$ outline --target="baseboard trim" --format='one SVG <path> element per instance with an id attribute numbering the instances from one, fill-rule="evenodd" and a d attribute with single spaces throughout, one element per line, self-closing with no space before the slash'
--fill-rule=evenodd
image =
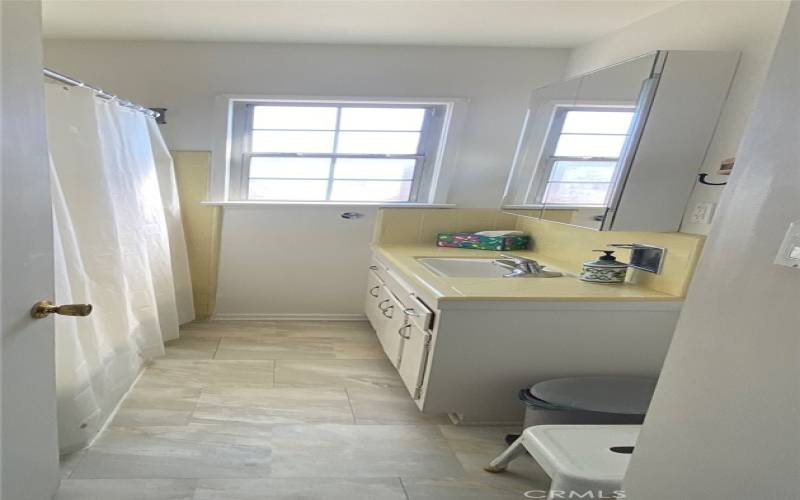
<path id="1" fill-rule="evenodd" d="M 311 313 L 292 313 L 288 314 L 280 313 L 249 313 L 245 314 L 231 313 L 218 313 L 209 318 L 213 321 L 232 320 L 273 321 L 339 321 L 343 322 L 352 321 L 362 321 L 366 320 L 366 316 L 362 314 L 333 314 Z"/>

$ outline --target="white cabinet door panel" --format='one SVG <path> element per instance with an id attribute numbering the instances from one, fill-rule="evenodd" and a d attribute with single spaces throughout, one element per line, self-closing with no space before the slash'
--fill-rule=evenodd
<path id="1" fill-rule="evenodd" d="M 403 345 L 402 360 L 399 369 L 399 373 L 405 385 L 414 399 L 420 399 L 424 376 L 427 364 L 428 354 L 430 344 L 431 334 L 418 328 L 414 323 L 409 323 L 403 331 L 404 339 Z"/>
<path id="2" fill-rule="evenodd" d="M 406 322 L 406 316 L 403 311 L 404 307 L 403 303 L 394 295 L 388 287 L 383 286 L 381 296 L 382 300 L 379 304 L 381 308 L 380 312 L 386 319 L 377 331 L 378 338 L 387 356 L 396 368 L 400 363 L 403 339 L 400 335 L 399 331 Z"/>

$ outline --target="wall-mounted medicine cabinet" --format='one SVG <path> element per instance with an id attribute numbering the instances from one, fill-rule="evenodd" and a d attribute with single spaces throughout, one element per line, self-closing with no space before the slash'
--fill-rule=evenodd
<path id="1" fill-rule="evenodd" d="M 658 51 L 591 73 L 534 90 L 509 177 L 502 208 L 517 214 L 601 230 L 666 232 L 677 231 L 716 126 L 739 59 L 739 53 L 706 51 Z"/>

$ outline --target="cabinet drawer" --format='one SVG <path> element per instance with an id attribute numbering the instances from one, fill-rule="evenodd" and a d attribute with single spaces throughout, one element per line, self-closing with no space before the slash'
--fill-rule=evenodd
<path id="1" fill-rule="evenodd" d="M 378 306 L 381 300 L 381 290 L 384 286 L 384 282 L 376 272 L 370 270 L 368 274 L 367 287 L 367 292 L 365 298 L 364 311 L 371 325 L 377 330 L 385 320 Z"/>
<path id="2" fill-rule="evenodd" d="M 369 266 L 369 270 L 377 275 L 383 282 L 387 282 L 387 277 L 388 267 L 382 262 L 373 256 Z"/>
<path id="3" fill-rule="evenodd" d="M 434 314 L 432 310 L 427 307 L 425 303 L 421 301 L 417 295 L 412 292 L 408 296 L 407 300 L 405 302 L 407 307 L 404 309 L 404 313 L 408 316 L 409 322 L 413 323 L 418 328 L 424 331 L 432 329 Z"/>
<path id="4" fill-rule="evenodd" d="M 419 298 L 413 288 L 409 285 L 391 269 L 387 269 L 385 273 L 385 278 L 386 284 L 400 299 L 404 306 L 404 310 L 410 321 L 416 324 L 416 326 L 423 330 L 429 330 L 432 326 L 434 314 L 432 310 Z"/>

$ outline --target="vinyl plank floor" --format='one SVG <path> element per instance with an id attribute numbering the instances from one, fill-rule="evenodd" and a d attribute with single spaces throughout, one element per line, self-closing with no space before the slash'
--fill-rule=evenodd
<path id="1" fill-rule="evenodd" d="M 324 424 L 310 425 L 279 426 L 274 429 L 273 440 L 274 451 L 272 471 L 274 477 L 424 477 L 439 477 L 462 476 L 464 471 L 438 427 L 418 425 L 343 425 Z"/>
<path id="2" fill-rule="evenodd" d="M 355 421 L 345 389 L 289 388 L 255 389 L 244 388 L 228 390 L 217 390 L 211 388 L 203 393 L 193 414 L 194 420 L 219 423 L 226 422 L 256 424 L 340 423 L 351 424 Z"/>
<path id="3" fill-rule="evenodd" d="M 181 338 L 167 344 L 167 355 L 150 363 L 123 402 L 111 423 L 90 448 L 62 458 L 63 483 L 56 500 L 424 500 L 502 500 L 523 498 L 523 492 L 547 488 L 548 478 L 530 458 L 519 458 L 502 474 L 487 474 L 481 468 L 505 448 L 504 436 L 515 428 L 452 426 L 445 415 L 427 415 L 420 413 L 395 370 L 383 354 L 374 332 L 366 322 L 325 322 L 215 321 L 190 323 L 181 328 Z"/>
<path id="4" fill-rule="evenodd" d="M 170 359 L 212 359 L 217 350 L 220 339 L 215 339 L 193 338 L 181 338 L 165 342 L 165 358 Z"/>
<path id="5" fill-rule="evenodd" d="M 361 386 L 378 388 L 385 387 L 403 387 L 402 381 L 394 368 L 387 359 L 373 360 L 279 360 L 275 362 L 275 383 L 277 387 L 357 387 Z"/>
<path id="6" fill-rule="evenodd" d="M 233 425 L 191 424 L 183 426 L 140 427 L 110 428 L 90 448 L 72 473 L 72 479 L 129 478 L 240 478 L 265 477 L 270 474 L 272 455 L 272 432 L 269 428 Z"/>
<path id="7" fill-rule="evenodd" d="M 290 338 L 270 335 L 256 341 L 241 339 L 221 339 L 219 347 L 216 352 L 215 359 L 226 360 L 280 360 L 284 359 L 293 360 L 318 359 L 385 359 L 384 354 L 379 342 L 375 338 L 349 337 L 342 338 L 328 337 L 304 337 Z"/>
<path id="8" fill-rule="evenodd" d="M 192 500 L 195 492 L 195 480 L 157 479 L 71 479 L 62 481 L 60 489 L 54 500 Z"/>
<path id="9" fill-rule="evenodd" d="M 276 478 L 249 480 L 200 480 L 193 500 L 363 500 L 407 500 L 402 484 L 398 478 L 330 478 L 306 477 L 304 478 Z"/>

